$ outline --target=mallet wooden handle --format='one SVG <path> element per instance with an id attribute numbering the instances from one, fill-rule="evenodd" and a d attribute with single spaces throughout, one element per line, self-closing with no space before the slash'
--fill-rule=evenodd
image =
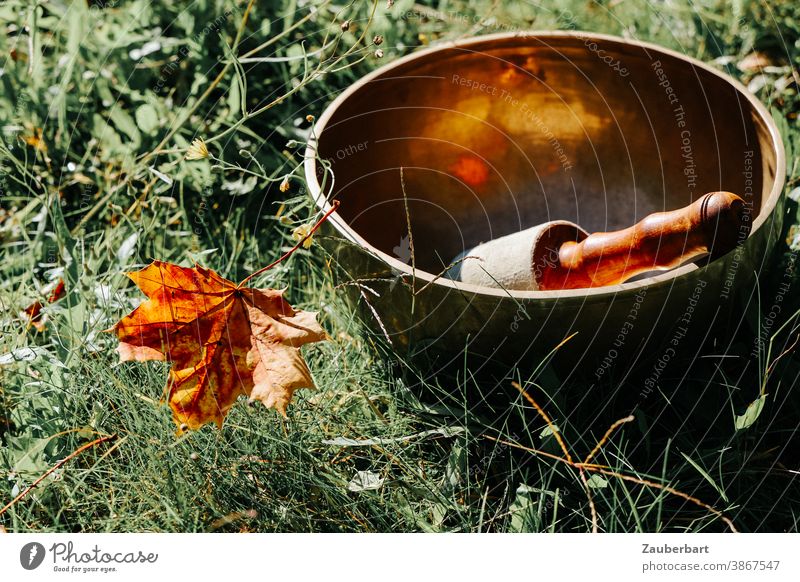
<path id="1" fill-rule="evenodd" d="M 579 242 L 571 241 L 563 243 L 557 251 L 557 259 L 539 273 L 539 289 L 565 289 L 594 287 L 619 283 L 643 272 L 673 268 L 689 260 L 707 253 L 721 255 L 733 249 L 741 234 L 747 236 L 750 224 L 744 220 L 745 203 L 739 196 L 729 192 L 714 192 L 705 195 L 690 205 L 675 211 L 651 214 L 632 227 L 619 231 L 592 234 Z"/>

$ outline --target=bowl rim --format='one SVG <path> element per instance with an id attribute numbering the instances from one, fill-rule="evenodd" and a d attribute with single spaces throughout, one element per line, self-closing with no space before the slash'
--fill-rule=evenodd
<path id="1" fill-rule="evenodd" d="M 351 85 L 329 104 L 313 126 L 304 154 L 305 179 L 311 195 L 318 209 L 326 213 L 333 208 L 324 195 L 317 179 L 317 165 L 316 154 L 318 138 L 341 104 L 373 80 L 409 63 L 427 58 L 431 54 L 455 48 L 472 48 L 499 40 L 541 38 L 590 40 L 595 39 L 641 48 L 681 60 L 714 75 L 735 88 L 750 104 L 768 131 L 776 160 L 775 180 L 758 216 L 753 222 L 748 238 L 752 237 L 773 213 L 783 191 L 785 183 L 786 163 L 784 146 L 777 126 L 766 108 L 742 83 L 702 61 L 679 52 L 653 43 L 588 31 L 535 30 L 496 33 L 443 42 L 399 58 L 370 72 Z M 623 292 L 632 292 L 658 284 L 671 282 L 686 274 L 707 268 L 691 263 L 637 280 L 613 285 L 576 289 L 528 291 L 486 287 L 453 280 L 415 268 L 376 248 L 357 233 L 336 210 L 327 219 L 345 239 L 360 246 L 396 271 L 429 283 L 472 294 L 519 299 L 559 299 L 613 296 Z"/>

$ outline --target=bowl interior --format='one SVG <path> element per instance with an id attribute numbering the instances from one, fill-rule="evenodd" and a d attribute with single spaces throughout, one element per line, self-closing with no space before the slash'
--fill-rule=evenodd
<path id="1" fill-rule="evenodd" d="M 748 204 L 755 225 L 774 184 L 776 156 L 768 128 L 752 100 L 719 74 L 668 52 L 603 37 L 509 36 L 482 39 L 417 55 L 385 69 L 346 93 L 323 120 L 318 145 L 319 157 L 328 160 L 335 179 L 330 195 L 340 201 L 339 214 L 361 238 L 390 256 L 410 263 L 407 220 L 411 222 L 416 268 L 438 274 L 459 253 L 477 243 L 551 220 L 571 220 L 590 232 L 627 228 L 649 213 L 683 207 L 709 191 L 726 190 L 739 194 Z M 319 163 L 315 168 L 320 181 L 324 171 Z"/>

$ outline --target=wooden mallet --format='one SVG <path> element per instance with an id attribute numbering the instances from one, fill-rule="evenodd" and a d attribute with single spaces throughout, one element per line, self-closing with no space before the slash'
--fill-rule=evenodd
<path id="1" fill-rule="evenodd" d="M 678 210 L 651 214 L 632 227 L 614 232 L 589 234 L 577 225 L 567 221 L 553 221 L 483 243 L 460 254 L 447 272 L 448 278 L 482 286 L 520 290 L 548 290 L 586 288 L 617 284 L 644 272 L 670 269 L 703 255 L 720 256 L 730 251 L 749 234 L 750 224 L 744 201 L 736 194 L 722 191 L 706 194 L 690 205 Z"/>

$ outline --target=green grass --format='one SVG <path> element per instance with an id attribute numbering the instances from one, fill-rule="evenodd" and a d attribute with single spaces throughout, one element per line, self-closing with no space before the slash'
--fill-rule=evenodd
<path id="1" fill-rule="evenodd" d="M 240 64 L 229 59 L 245 5 L 227 0 L 200 0 L 183 9 L 143 1 L 34 3 L 10 0 L 0 5 L 0 100 L 2 209 L 0 213 L 0 356 L 34 354 L 32 360 L 0 365 L 0 505 L 4 505 L 61 459 L 99 436 L 116 435 L 65 463 L 0 516 L 0 525 L 11 531 L 585 531 L 593 529 L 589 497 L 576 468 L 525 448 L 561 455 L 547 424 L 510 384 L 518 380 L 546 409 L 579 460 L 586 456 L 611 423 L 635 410 L 633 421 L 618 428 L 594 460 L 614 471 L 656 483 L 644 485 L 606 475 L 589 489 L 601 531 L 719 531 L 727 528 L 716 515 L 662 488 L 668 485 L 723 512 L 744 531 L 798 531 L 800 516 L 798 401 L 800 361 L 795 352 L 798 277 L 792 278 L 770 352 L 753 359 L 748 352 L 764 315 L 755 309 L 724 351 L 712 348 L 671 364 L 660 392 L 634 408 L 629 394 L 639 394 L 641 369 L 586 396 L 588 381 L 578 376 L 563 377 L 545 362 L 533 371 L 509 370 L 491 379 L 464 369 L 432 379 L 365 330 L 333 280 L 322 249 L 314 245 L 257 279 L 258 286 L 285 287 L 293 305 L 316 311 L 333 340 L 303 349 L 320 390 L 299 392 L 286 421 L 259 405 L 236 404 L 221 430 L 211 427 L 177 438 L 169 410 L 160 403 L 167 370 L 161 363 L 117 363 L 114 337 L 102 332 L 141 301 L 141 294 L 122 274 L 156 258 L 186 264 L 197 261 L 235 280 L 268 263 L 291 245 L 292 228 L 314 219 L 299 173 L 308 114 L 318 114 L 339 91 L 378 64 L 371 38 L 383 34 L 384 62 L 443 39 L 514 29 L 578 28 L 624 35 L 661 44 L 714 64 L 748 84 L 770 108 L 783 130 L 789 162 L 788 191 L 797 186 L 800 137 L 797 127 L 800 10 L 795 3 L 695 2 L 582 2 L 508 3 L 447 2 L 424 7 L 399 0 L 389 12 L 383 3 L 320 3 L 313 19 L 297 2 L 255 2 L 236 53 L 273 60 Z M 46 331 L 34 331 L 19 311 L 43 296 L 60 276 L 67 280 L 68 296 L 46 308 Z M 781 241 L 760 286 L 760 310 L 769 310 L 793 251 Z M 183 151 L 195 137 L 204 137 L 217 161 L 185 162 Z M 754 50 L 765 52 L 774 64 L 763 73 L 739 70 L 735 65 Z M 736 430 L 735 421 L 762 392 L 768 395 L 752 426 Z M 378 489 L 351 492 L 348 485 L 362 471 L 383 482 Z M 797 203 L 790 198 L 785 238 L 797 240 Z M 323 442 L 339 438 L 373 440 L 357 447 Z M 46 151 L 25 143 L 39 128 Z M 291 191 L 281 194 L 278 183 L 291 174 Z M 160 30 L 160 45 L 142 54 Z M 339 24 L 349 18 L 353 26 L 343 35 Z M 328 71 L 317 78 L 303 72 Z"/>

